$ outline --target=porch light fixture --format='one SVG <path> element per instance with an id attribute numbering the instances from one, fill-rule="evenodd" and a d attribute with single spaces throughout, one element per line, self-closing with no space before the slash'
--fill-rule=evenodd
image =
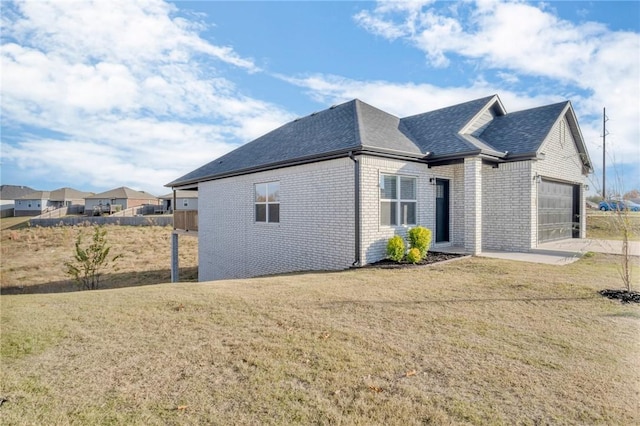
<path id="1" fill-rule="evenodd" d="M 436 178 L 432 177 L 430 179 L 429 177 L 429 182 L 431 185 L 435 185 L 436 183 Z"/>
<path id="2" fill-rule="evenodd" d="M 533 177 L 533 181 L 536 183 L 541 183 L 542 179 L 542 177 L 536 173 Z"/>

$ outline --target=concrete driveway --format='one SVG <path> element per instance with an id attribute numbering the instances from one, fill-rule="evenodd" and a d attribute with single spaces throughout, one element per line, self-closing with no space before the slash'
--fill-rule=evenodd
<path id="1" fill-rule="evenodd" d="M 621 254 L 622 250 L 622 241 L 608 240 L 580 239 L 568 239 L 541 244 L 537 248 L 527 252 L 484 251 L 478 256 L 529 262 L 562 265 L 571 263 L 581 258 L 584 253 L 591 252 L 617 254 Z M 630 249 L 631 255 L 640 256 L 640 242 L 634 241 L 630 243 Z"/>

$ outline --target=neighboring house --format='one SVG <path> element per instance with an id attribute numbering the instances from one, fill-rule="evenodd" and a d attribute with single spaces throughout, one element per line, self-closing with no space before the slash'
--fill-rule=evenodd
<path id="1" fill-rule="evenodd" d="M 181 190 L 175 192 L 175 210 L 198 210 L 198 191 L 189 191 Z M 174 203 L 174 193 L 171 193 L 158 197 L 161 201 L 163 211 L 171 213 L 174 209 L 173 203 Z"/>
<path id="2" fill-rule="evenodd" d="M 64 207 L 68 208 L 67 213 L 81 213 L 84 209 L 84 198 L 91 195 L 93 193 L 79 191 L 72 188 L 58 188 L 53 191 L 33 191 L 21 197 L 15 198 L 15 216 L 36 216 L 52 210 Z"/>
<path id="3" fill-rule="evenodd" d="M 485 250 L 528 251 L 549 240 L 585 237 L 585 179 L 592 167 L 574 111 L 569 101 L 508 114 L 496 95 L 401 119 L 356 99 L 289 123 L 167 184 L 175 190 L 199 189 L 199 279 L 203 281 L 307 270 L 336 270 L 375 262 L 384 258 L 387 240 L 395 234 L 405 235 L 408 229 L 419 224 L 433 231 L 433 249 L 456 245 L 475 255 Z"/>
<path id="4" fill-rule="evenodd" d="M 0 217 L 10 217 L 14 216 L 15 199 L 19 198 L 30 193 L 34 192 L 35 190 L 31 188 L 26 186 L 10 185 L 0 185 Z"/>
<path id="5" fill-rule="evenodd" d="M 160 205 L 160 200 L 154 196 L 142 191 L 137 191 L 127 187 L 120 187 L 101 193 L 89 196 L 85 198 L 85 213 L 88 215 L 95 215 L 105 213 L 112 213 L 130 208 L 142 206 L 156 206 Z"/>
<path id="6" fill-rule="evenodd" d="M 47 210 L 50 193 L 50 191 L 35 191 L 15 199 L 14 216 L 37 216 L 43 213 Z"/>
<path id="7" fill-rule="evenodd" d="M 50 192 L 49 206 L 55 208 L 68 207 L 68 214 L 78 214 L 84 212 L 85 198 L 94 194 L 91 192 L 86 192 L 77 190 L 72 188 L 64 187 Z"/>

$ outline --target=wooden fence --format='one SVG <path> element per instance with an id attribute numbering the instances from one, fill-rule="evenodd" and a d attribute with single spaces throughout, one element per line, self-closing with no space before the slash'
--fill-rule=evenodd
<path id="1" fill-rule="evenodd" d="M 197 210 L 174 210 L 174 228 L 178 230 L 191 231 L 198 231 L 198 214 Z"/>

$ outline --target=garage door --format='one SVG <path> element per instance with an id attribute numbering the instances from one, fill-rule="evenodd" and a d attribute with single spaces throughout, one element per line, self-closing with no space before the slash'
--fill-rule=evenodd
<path id="1" fill-rule="evenodd" d="M 580 196 L 579 191 L 579 186 L 575 185 L 542 179 L 538 186 L 538 243 L 575 237 L 579 237 L 579 200 Z"/>

